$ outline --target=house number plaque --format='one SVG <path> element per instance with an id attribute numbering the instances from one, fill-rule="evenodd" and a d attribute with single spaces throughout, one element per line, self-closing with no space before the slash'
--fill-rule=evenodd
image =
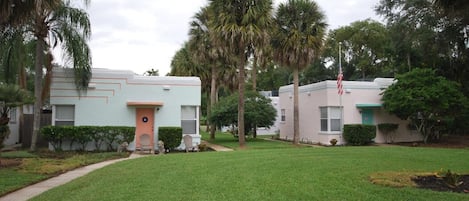
<path id="1" fill-rule="evenodd" d="M 143 116 L 142 121 L 146 123 L 147 121 L 148 123 L 148 117 L 144 117 Z"/>

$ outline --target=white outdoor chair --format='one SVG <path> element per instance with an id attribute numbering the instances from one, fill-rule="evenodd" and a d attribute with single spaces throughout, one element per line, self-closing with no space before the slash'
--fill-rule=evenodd
<path id="1" fill-rule="evenodd" d="M 151 142 L 151 138 L 149 134 L 143 134 L 139 137 L 140 141 L 140 146 L 136 148 L 139 149 L 141 153 L 142 152 L 146 150 L 150 151 L 150 153 L 153 153 L 153 143 Z"/>
<path id="2" fill-rule="evenodd" d="M 185 135 L 183 138 L 186 152 L 193 151 L 197 151 L 197 152 L 199 151 L 197 146 L 193 146 L 192 137 L 189 135 Z"/>

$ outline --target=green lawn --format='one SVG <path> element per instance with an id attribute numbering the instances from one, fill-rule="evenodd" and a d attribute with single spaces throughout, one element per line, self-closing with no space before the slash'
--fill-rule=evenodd
<path id="1" fill-rule="evenodd" d="M 7 193 L 56 175 L 82 166 L 117 158 L 127 157 L 128 154 L 112 152 L 94 153 L 87 153 L 65 152 L 58 153 L 50 152 L 42 152 L 32 153 L 25 151 L 14 151 L 10 152 L 5 152 L 0 154 L 3 159 L 15 159 L 22 160 L 22 165 L 14 167 L 5 168 L 5 167 L 0 168 L 0 196 Z"/>
<path id="2" fill-rule="evenodd" d="M 469 149 L 446 149 L 403 147 L 330 147 L 325 148 L 297 147 L 282 144 L 270 150 L 258 144 L 259 149 L 254 148 L 243 151 L 186 153 L 144 157 L 120 162 L 95 171 L 70 183 L 51 190 L 32 200 L 64 200 L 64 194 L 68 200 L 214 200 L 374 200 L 469 200 L 469 195 L 463 194 L 441 192 L 412 188 L 394 188 L 375 185 L 369 182 L 369 175 L 374 172 L 391 171 L 407 171 L 432 172 L 443 168 L 462 173 L 469 173 Z M 262 144 L 261 140 L 254 143 Z"/>
<path id="3" fill-rule="evenodd" d="M 258 135 L 257 138 L 252 138 L 248 137 L 246 140 L 246 149 L 250 150 L 251 149 L 270 149 L 287 148 L 291 148 L 292 146 L 291 142 L 267 141 L 262 138 L 271 138 L 271 135 Z M 217 132 L 215 136 L 215 140 L 209 140 L 209 134 L 206 132 L 201 132 L 202 138 L 202 139 L 207 141 L 211 143 L 220 145 L 234 149 L 239 149 L 239 143 L 237 138 L 233 137 L 233 135 L 229 133 L 225 133 Z"/>

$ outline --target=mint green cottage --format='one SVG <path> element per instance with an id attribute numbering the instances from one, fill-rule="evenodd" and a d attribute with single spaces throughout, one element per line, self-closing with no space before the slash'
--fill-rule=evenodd
<path id="1" fill-rule="evenodd" d="M 165 77 L 136 75 L 133 71 L 92 68 L 92 76 L 87 90 L 78 92 L 75 87 L 72 69 L 54 68 L 50 94 L 50 103 L 52 107 L 52 125 L 73 125 L 78 126 L 82 125 L 101 126 L 136 126 L 135 140 L 129 144 L 128 150 L 135 150 L 139 145 L 141 136 L 147 134 L 151 139 L 152 150 L 157 150 L 158 140 L 158 128 L 162 126 L 178 126 L 183 128 L 183 135 L 191 135 L 194 146 L 200 143 L 199 122 L 199 115 L 201 99 L 201 80 L 197 77 Z M 91 150 L 95 147 L 89 142 L 87 149 Z M 184 143 L 180 143 L 180 149 L 184 149 Z M 69 148 L 64 145 L 64 149 Z"/>

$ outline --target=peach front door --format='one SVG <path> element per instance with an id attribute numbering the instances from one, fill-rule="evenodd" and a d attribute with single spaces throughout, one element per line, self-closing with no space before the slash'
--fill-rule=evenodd
<path id="1" fill-rule="evenodd" d="M 148 134 L 150 137 L 151 146 L 153 147 L 154 143 L 154 108 L 136 108 L 136 137 L 135 135 L 137 147 L 140 147 L 140 136 L 144 134 Z"/>

